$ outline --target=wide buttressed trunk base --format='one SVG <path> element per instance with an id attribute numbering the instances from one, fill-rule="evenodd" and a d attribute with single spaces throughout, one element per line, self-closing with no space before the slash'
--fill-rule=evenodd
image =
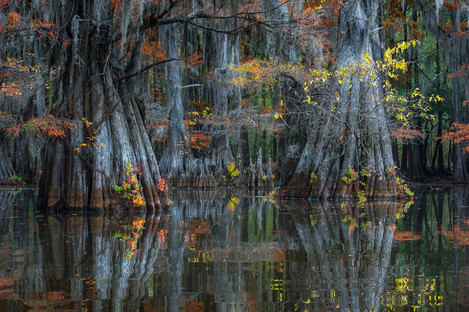
<path id="1" fill-rule="evenodd" d="M 57 36 L 68 43 L 63 45 L 59 44 L 50 51 L 49 67 L 57 71 L 51 90 L 51 113 L 55 118 L 73 121 L 76 127 L 67 137 L 49 138 L 45 145 L 39 193 L 39 204 L 45 207 L 72 209 L 87 207 L 93 211 L 108 211 L 126 209 L 157 209 L 168 204 L 164 183 L 161 179 L 157 161 L 144 124 L 145 106 L 149 101 L 147 77 L 139 73 L 141 68 L 143 35 L 141 29 L 144 7 L 142 1 L 138 4 L 128 0 L 123 2 L 124 10 L 119 11 L 107 0 L 63 2 L 61 10 L 56 10 L 53 20 L 58 31 Z"/>
<path id="2" fill-rule="evenodd" d="M 82 103 L 82 113 L 76 113 L 77 117 L 81 115 L 92 123 L 88 126 L 77 118 L 73 118 L 77 127 L 67 138 L 59 139 L 50 139 L 45 150 L 44 165 L 40 183 L 39 201 L 42 206 L 53 208 L 73 209 L 87 207 L 95 211 L 105 211 L 118 210 L 135 207 L 128 201 L 124 201 L 116 194 L 115 187 L 120 185 L 129 178 L 125 173 L 129 164 L 134 168 L 138 168 L 139 174 L 136 174 L 139 185 L 139 191 L 147 209 L 157 210 L 163 205 L 168 205 L 168 200 L 165 192 L 157 192 L 156 185 L 160 178 L 157 161 L 150 144 L 137 103 L 128 86 L 114 84 L 109 73 L 103 79 L 95 78 L 93 86 L 85 85 L 82 91 L 75 95 L 76 99 L 75 103 Z M 77 98 L 83 94 L 89 94 L 90 98 Z M 112 114 L 106 103 L 112 103 Z M 92 98 L 94 106 L 89 105 Z M 95 138 L 90 140 L 91 135 Z"/>
<path id="3" fill-rule="evenodd" d="M 365 0 L 352 0 L 345 2 L 341 11 L 340 38 L 338 48 L 338 61 L 336 65 L 330 97 L 326 97 L 322 104 L 311 108 L 314 110 L 311 130 L 308 135 L 308 139 L 293 176 L 282 193 L 286 196 L 330 198 L 354 198 L 358 197 L 379 198 L 396 198 L 398 194 L 395 176 L 389 173 L 394 171 L 391 140 L 382 99 L 381 79 L 374 66 L 370 39 L 377 8 L 375 3 Z"/>
<path id="4" fill-rule="evenodd" d="M 82 59 L 86 60 L 87 67 L 76 64 L 72 69 L 60 73 L 58 88 L 65 91 L 57 93 L 57 111 L 53 114 L 59 118 L 71 119 L 77 127 L 66 138 L 50 138 L 46 144 L 39 193 L 39 202 L 42 207 L 71 209 L 87 207 L 94 211 L 109 211 L 129 208 L 145 208 L 155 210 L 169 203 L 166 194 L 157 190 L 156 186 L 160 178 L 158 164 L 145 128 L 141 108 L 145 99 L 142 93 L 142 82 L 137 77 L 119 81 L 109 67 L 99 62 L 101 55 L 83 54 Z M 122 186 L 124 181 L 130 179 L 126 174 L 130 165 L 139 185 L 137 190 L 145 204 L 135 204 L 132 199 L 122 200 L 115 190 L 116 186 Z M 89 42 L 92 51 L 99 51 L 98 47 Z"/>

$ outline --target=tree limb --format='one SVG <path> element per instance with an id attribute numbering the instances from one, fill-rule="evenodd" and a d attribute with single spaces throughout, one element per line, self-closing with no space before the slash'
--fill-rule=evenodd
<path id="1" fill-rule="evenodd" d="M 138 75 L 142 73 L 151 68 L 167 63 L 173 61 L 183 61 L 186 59 L 182 58 L 171 58 L 173 59 L 168 59 L 160 61 L 155 62 L 148 65 L 133 73 L 118 78 L 117 81 L 125 80 Z"/>

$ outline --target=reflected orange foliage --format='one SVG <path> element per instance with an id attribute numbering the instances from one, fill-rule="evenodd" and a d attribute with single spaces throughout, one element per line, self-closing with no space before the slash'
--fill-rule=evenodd
<path id="1" fill-rule="evenodd" d="M 404 232 L 400 232 L 394 233 L 393 240 L 398 241 L 411 241 L 420 240 L 422 235 L 421 234 L 417 234 L 409 231 L 402 231 Z"/>
<path id="2" fill-rule="evenodd" d="M 275 249 L 273 252 L 272 256 L 272 260 L 277 262 L 281 262 L 286 261 L 286 252 L 283 250 L 279 249 Z"/>
<path id="3" fill-rule="evenodd" d="M 16 281 L 12 278 L 10 277 L 6 278 L 1 278 L 0 281 L 0 288 L 4 288 L 13 286 L 15 282 Z"/>
<path id="4" fill-rule="evenodd" d="M 62 291 L 58 291 L 54 292 L 46 292 L 42 294 L 42 298 L 45 300 L 50 301 L 61 301 L 65 299 L 65 293 Z"/>
<path id="5" fill-rule="evenodd" d="M 199 235 L 207 235 L 211 234 L 210 228 L 207 222 L 204 220 L 200 218 L 195 218 L 192 222 L 189 230 L 190 234 Z"/>
<path id="6" fill-rule="evenodd" d="M 454 245 L 453 247 L 456 248 L 459 246 L 463 246 L 461 245 L 468 246 L 469 244 L 469 231 L 464 229 L 461 229 L 460 225 L 455 225 L 453 230 L 451 231 L 443 231 L 443 235 L 449 239 L 450 243 Z"/>
<path id="7" fill-rule="evenodd" d="M 193 312 L 204 311 L 202 302 L 193 300 L 189 300 L 185 305 L 180 307 L 180 311 L 189 311 Z"/>

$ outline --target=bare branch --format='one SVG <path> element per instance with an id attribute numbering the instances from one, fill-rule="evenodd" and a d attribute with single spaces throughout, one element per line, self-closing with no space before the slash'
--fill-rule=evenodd
<path id="1" fill-rule="evenodd" d="M 171 59 L 164 60 L 162 61 L 158 61 L 150 64 L 133 73 L 127 75 L 119 78 L 116 80 L 119 81 L 124 80 L 138 75 L 146 71 L 147 70 L 160 65 L 173 61 L 183 61 L 186 59 L 182 58 L 173 58 Z"/>

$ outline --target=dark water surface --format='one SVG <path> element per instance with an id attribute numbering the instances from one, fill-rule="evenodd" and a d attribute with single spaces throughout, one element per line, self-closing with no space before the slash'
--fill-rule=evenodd
<path id="1" fill-rule="evenodd" d="M 46 215 L 34 210 L 33 190 L 23 190 L 20 194 L 3 188 L 0 192 L 0 311 L 469 311 L 469 192 L 458 189 L 417 191 L 413 204 L 386 202 L 368 203 L 359 208 L 350 204 L 297 201 L 274 202 L 272 198 L 251 193 L 231 192 L 180 193 L 171 195 L 173 206 L 168 212 L 149 215 L 86 216 L 79 214 Z"/>

